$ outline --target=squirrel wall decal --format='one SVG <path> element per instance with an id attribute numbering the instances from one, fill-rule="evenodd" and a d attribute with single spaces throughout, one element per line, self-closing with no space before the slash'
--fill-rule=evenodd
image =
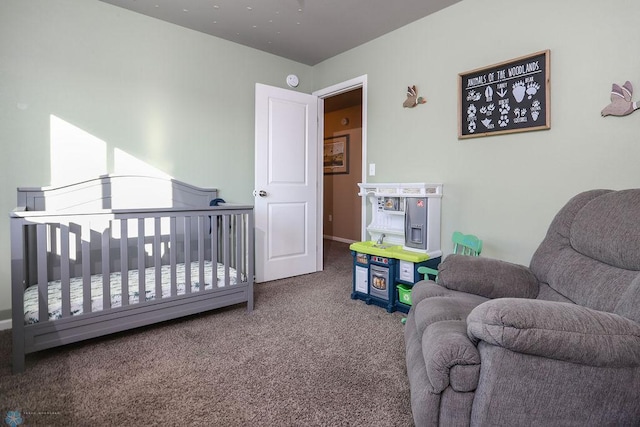
<path id="1" fill-rule="evenodd" d="M 632 102 L 633 86 L 629 81 L 626 81 L 622 87 L 614 83 L 612 86 L 611 95 L 611 103 L 600 112 L 603 117 L 610 115 L 615 116 L 624 116 L 631 113 L 640 107 L 637 102 Z"/>
<path id="2" fill-rule="evenodd" d="M 426 103 L 426 99 L 422 97 L 418 97 L 417 92 L 416 86 L 414 85 L 407 88 L 407 99 L 403 102 L 403 107 L 408 108 L 412 108 L 419 104 L 423 104 Z"/>

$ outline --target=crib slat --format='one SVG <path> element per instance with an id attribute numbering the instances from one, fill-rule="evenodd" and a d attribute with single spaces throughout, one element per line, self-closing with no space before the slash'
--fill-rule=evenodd
<path id="1" fill-rule="evenodd" d="M 103 301 L 103 310 L 110 309 L 111 307 L 110 275 L 110 239 L 111 235 L 110 231 L 111 227 L 111 222 L 109 221 L 102 233 L 101 250 L 102 271 Z"/>
<path id="2" fill-rule="evenodd" d="M 128 258 L 128 219 L 120 219 L 120 255 L 121 277 L 121 288 L 122 306 L 127 306 L 129 303 Z"/>
<path id="3" fill-rule="evenodd" d="M 251 209 L 246 216 L 247 225 L 246 232 L 247 236 L 246 240 L 247 244 L 246 275 L 246 280 L 248 284 L 248 294 L 247 307 L 248 311 L 252 311 L 254 306 L 254 264 L 254 240 L 255 236 L 254 217 L 254 213 Z"/>
<path id="4" fill-rule="evenodd" d="M 204 273 L 205 249 L 204 241 L 205 227 L 205 216 L 199 215 L 198 220 L 198 269 L 199 291 L 205 291 L 205 277 Z"/>
<path id="5" fill-rule="evenodd" d="M 25 321 L 24 302 L 24 297 L 26 273 L 26 265 L 25 261 L 26 257 L 26 246 L 27 236 L 29 232 L 22 219 L 11 217 L 10 222 L 11 269 L 11 280 L 12 328 L 12 354 L 13 372 L 22 372 L 25 368 L 25 336 L 24 325 Z"/>
<path id="6" fill-rule="evenodd" d="M 251 284 L 253 283 L 253 253 L 247 253 L 252 248 L 254 227 L 253 226 L 253 222 L 252 211 L 248 214 L 243 215 L 244 220 L 243 259 L 243 269 L 245 281 Z"/>
<path id="7" fill-rule="evenodd" d="M 62 316 L 66 317 L 70 316 L 70 268 L 69 233 L 69 226 L 65 224 L 60 224 L 60 269 L 61 291 L 61 297 L 62 299 L 61 304 Z"/>
<path id="8" fill-rule="evenodd" d="M 145 261 L 144 241 L 145 239 L 145 227 L 144 218 L 139 218 L 138 221 L 137 252 L 138 258 L 138 278 L 139 296 L 138 303 L 146 301 L 146 292 Z"/>
<path id="9" fill-rule="evenodd" d="M 184 272 L 185 288 L 185 293 L 191 293 L 191 218 L 185 215 L 184 220 L 184 254 L 185 258 L 184 262 L 185 266 Z"/>
<path id="10" fill-rule="evenodd" d="M 57 232 L 59 228 L 59 223 L 51 223 L 47 222 L 47 237 L 48 241 L 47 248 L 47 274 L 48 280 L 54 277 L 54 273 L 57 256 L 57 249 L 59 246 L 59 240 Z"/>
<path id="11" fill-rule="evenodd" d="M 83 313 L 86 314 L 91 312 L 91 276 L 90 245 L 90 228 L 89 224 L 81 224 L 81 260 L 83 284 Z"/>
<path id="12" fill-rule="evenodd" d="M 230 282 L 230 272 L 229 270 L 231 254 L 230 241 L 230 215 L 226 214 L 222 216 L 223 220 L 222 222 L 223 232 L 223 251 L 224 272 L 225 278 L 224 285 L 225 287 L 229 286 Z"/>
<path id="13" fill-rule="evenodd" d="M 176 217 L 171 217 L 170 220 L 170 276 L 171 297 L 177 295 L 177 273 L 176 268 L 177 258 L 176 223 Z"/>
<path id="14" fill-rule="evenodd" d="M 234 216 L 235 221 L 234 227 L 235 237 L 234 239 L 236 252 L 235 253 L 236 284 L 241 284 L 241 274 L 243 270 L 242 253 L 243 248 L 242 239 L 242 230 L 243 217 L 240 213 Z"/>
<path id="15" fill-rule="evenodd" d="M 155 290 L 156 298 L 158 299 L 162 298 L 162 289 L 161 256 L 161 218 L 156 216 L 155 220 L 154 239 L 153 250 L 154 258 L 155 280 Z"/>
<path id="16" fill-rule="evenodd" d="M 215 215 L 212 215 L 210 220 L 211 224 L 211 258 L 212 266 L 211 279 L 212 287 L 214 290 L 217 286 L 217 271 L 218 249 L 218 220 L 219 216 Z"/>
<path id="17" fill-rule="evenodd" d="M 36 226 L 37 252 L 37 263 L 38 267 L 37 271 L 38 289 L 39 315 L 40 322 L 48 321 L 48 285 L 47 262 L 47 247 L 46 224 L 39 224 Z"/>

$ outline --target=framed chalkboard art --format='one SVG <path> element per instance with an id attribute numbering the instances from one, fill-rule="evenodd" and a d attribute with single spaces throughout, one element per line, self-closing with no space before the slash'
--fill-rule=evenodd
<path id="1" fill-rule="evenodd" d="M 458 135 L 459 139 L 519 132 L 550 129 L 550 49 L 533 54 L 459 74 L 459 108 Z"/>

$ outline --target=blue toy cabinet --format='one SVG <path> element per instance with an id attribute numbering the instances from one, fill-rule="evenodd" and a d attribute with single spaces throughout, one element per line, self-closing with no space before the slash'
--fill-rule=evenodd
<path id="1" fill-rule="evenodd" d="M 423 275 L 417 272 L 418 268 L 424 266 L 436 269 L 442 258 L 438 257 L 418 262 L 414 262 L 405 260 L 399 260 L 398 265 L 396 270 L 397 274 L 394 286 L 395 298 L 395 309 L 407 314 L 411 306 L 410 293 L 414 284 L 423 279 Z M 430 277 L 430 279 L 434 279 L 434 277 Z"/>
<path id="2" fill-rule="evenodd" d="M 440 261 L 440 257 L 429 259 L 426 255 L 422 255 L 415 259 L 418 254 L 408 253 L 400 248 L 392 248 L 390 252 L 395 257 L 372 254 L 352 249 L 360 247 L 353 243 L 351 252 L 353 259 L 353 282 L 351 298 L 361 300 L 368 304 L 373 304 L 384 308 L 390 313 L 397 310 L 406 313 L 410 310 L 410 305 L 407 300 L 402 298 L 402 291 L 410 292 L 412 286 L 423 278 L 416 270 L 422 266 L 436 268 Z M 366 251 L 368 248 L 359 248 Z"/>
<path id="3" fill-rule="evenodd" d="M 364 301 L 368 304 L 374 304 L 386 309 L 389 313 L 395 310 L 395 282 L 397 263 L 398 260 L 393 258 L 353 251 L 351 251 L 354 259 L 352 299 L 359 299 Z"/>

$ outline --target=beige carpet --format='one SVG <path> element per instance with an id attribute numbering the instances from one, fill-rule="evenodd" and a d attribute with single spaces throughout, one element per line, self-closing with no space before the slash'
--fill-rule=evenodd
<path id="1" fill-rule="evenodd" d="M 17 375 L 10 374 L 11 339 L 9 331 L 0 331 L 0 419 L 3 423 L 8 411 L 20 411 L 24 424 L 30 426 L 382 426 L 411 426 L 410 399 L 405 368 L 402 315 L 350 299 L 352 267 L 348 245 L 325 240 L 325 271 L 318 273 L 255 285 L 255 311 L 248 315 L 245 304 L 27 356 L 27 372 Z"/>

